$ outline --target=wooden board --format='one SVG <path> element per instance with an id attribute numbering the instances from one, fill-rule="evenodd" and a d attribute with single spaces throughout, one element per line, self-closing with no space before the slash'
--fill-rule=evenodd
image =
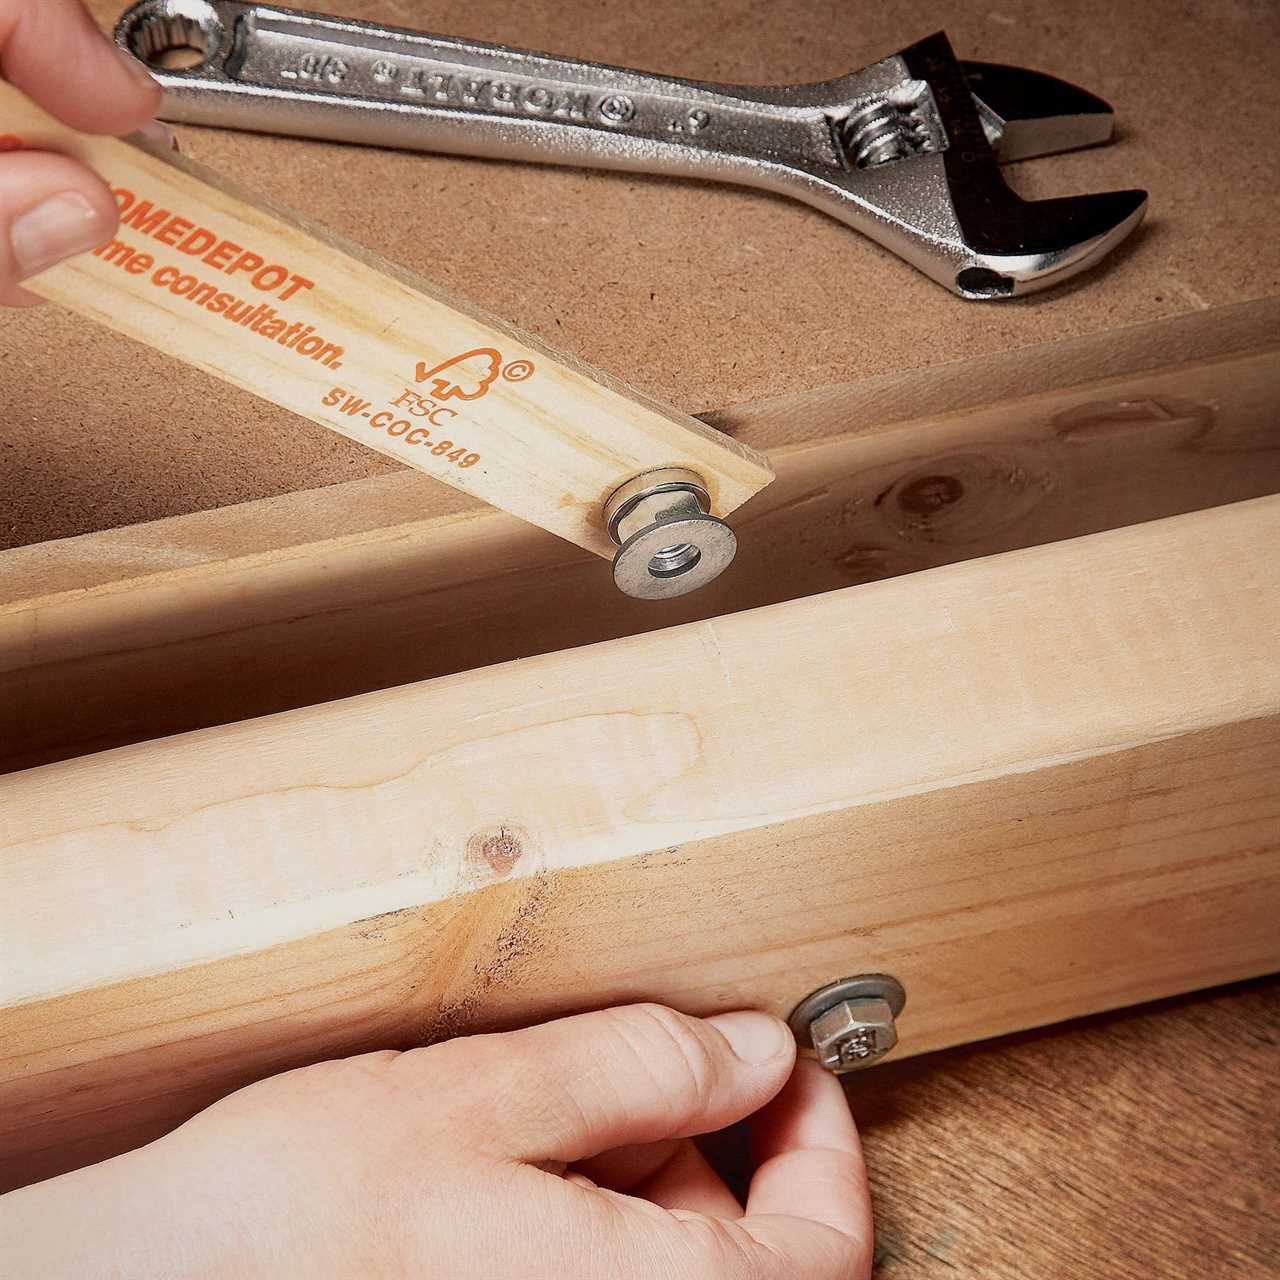
<path id="1" fill-rule="evenodd" d="M 157 145 L 76 133 L 36 106 L 18 90 L 0 81 L 0 117 L 8 144 L 72 155 L 105 178 L 120 209 L 120 230 L 110 242 L 42 273 L 25 287 L 108 328 L 425 473 L 435 479 L 609 559 L 616 548 L 605 527 L 604 504 L 624 483 L 647 472 L 679 466 L 701 478 L 715 515 L 728 514 L 770 482 L 772 474 L 761 456 L 702 423 L 650 400 L 362 249 L 308 225 Z"/>
<path id="2" fill-rule="evenodd" d="M 1269 970 L 1279 961 L 1280 567 L 1280 498 L 1273 497 L 939 569 L 816 598 L 129 748 L 0 778 L 0 900 L 11 950 L 0 1029 L 5 1055 L 0 1102 L 9 1181 L 36 1176 L 145 1140 L 237 1082 L 332 1052 L 534 1020 L 565 1010 L 649 996 L 702 1012 L 752 1002 L 784 1012 L 806 991 L 844 972 L 891 970 L 908 986 L 902 1045 L 908 1054 Z"/>
<path id="3" fill-rule="evenodd" d="M 1008 305 L 976 305 L 955 299 L 858 234 L 794 202 L 718 185 L 379 151 L 183 128 L 183 154 L 469 298 L 485 309 L 688 413 L 816 393 L 855 381 L 1087 335 L 1114 334 L 1133 324 L 1277 296 L 1280 243 L 1273 230 L 1280 151 L 1222 142 L 1223 67 L 1249 89 L 1249 128 L 1263 138 L 1280 124 L 1280 82 L 1271 71 L 1280 10 L 1246 0 L 1225 0 L 1208 10 L 1169 3 L 1116 7 L 1097 0 L 1065 0 L 1050 11 L 1030 0 L 989 5 L 923 0 L 851 11 L 841 0 L 728 1 L 701 9 L 664 0 L 631 9 L 598 1 L 534 0 L 516 7 L 498 0 L 329 0 L 332 11 L 702 78 L 764 82 L 819 78 L 857 67 L 945 26 L 962 56 L 1035 66 L 1077 81 L 1115 104 L 1120 137 L 1114 145 L 1012 167 L 1010 180 L 1029 197 L 1139 186 L 1152 190 L 1150 217 L 1137 238 L 1102 270 L 1055 292 Z M 0 316 L 0 545 L 22 545 L 387 473 L 397 464 L 192 371 L 48 307 L 38 314 Z M 448 509 L 453 491 L 424 485 L 418 499 L 422 516 Z M 125 0 L 91 0 L 96 17 L 111 25 Z M 785 442 L 810 439 L 808 416 L 795 414 Z M 1158 73 L 1133 74 L 1150 49 L 1159 49 Z"/>
<path id="4" fill-rule="evenodd" d="M 850 14 L 837 0 L 732 1 L 709 8 L 467 0 L 329 0 L 328 10 L 696 76 L 763 82 L 835 74 L 945 25 L 963 56 L 1024 63 L 1076 79 L 1117 105 L 1120 145 L 1014 167 L 1011 180 L 1027 196 L 1147 185 L 1153 212 L 1134 245 L 1078 285 L 1006 307 L 956 301 L 856 234 L 786 201 L 715 186 L 180 130 L 184 153 L 465 294 L 544 339 L 762 448 L 900 424 L 929 432 L 925 451 L 889 433 L 850 465 L 885 465 L 895 494 L 920 457 L 931 475 L 952 476 L 944 441 L 969 453 L 1019 440 L 1020 411 L 1040 432 L 1058 354 L 1092 341 L 1088 379 L 1117 379 L 1105 415 L 1117 434 L 1078 435 L 1070 452 L 1037 433 L 1039 469 L 1058 485 L 1004 530 L 975 519 L 983 503 L 944 504 L 941 519 L 885 521 L 849 472 L 847 525 L 833 492 L 816 543 L 803 542 L 802 503 L 768 521 L 802 581 L 836 585 L 1181 509 L 1248 496 L 1248 468 L 1272 466 L 1275 394 L 1254 376 L 1197 381 L 1183 396 L 1241 443 L 1237 453 L 1186 446 L 1185 422 L 1156 384 L 1125 376 L 1243 350 L 1214 344 L 1251 300 L 1275 299 L 1280 242 L 1272 233 L 1280 151 L 1222 144 L 1222 66 L 1249 85 L 1249 118 L 1263 132 L 1280 119 L 1280 84 L 1269 67 L 1280 11 L 1242 0 L 1212 6 L 982 5 L 922 0 Z M 1041 770 L 1008 780 L 1026 788 L 995 808 L 960 787 L 811 821 L 786 842 L 741 833 L 657 855 L 516 883 L 487 884 L 448 913 L 405 911 L 334 935 L 31 1005 L 5 1070 L 6 1180 L 24 1180 L 143 1141 L 239 1081 L 330 1053 L 524 1015 L 522 989 L 542 1002 L 663 994 L 706 1010 L 746 996 L 734 950 L 757 933 L 764 951 L 745 962 L 777 991 L 830 977 L 831 965 L 902 955 L 920 973 L 940 932 L 939 973 L 912 994 L 934 1017 L 944 995 L 962 1000 L 1012 953 L 1019 967 L 973 1034 L 1079 1010 L 1095 971 L 1102 1005 L 1244 973 L 1243 951 L 1275 934 L 1274 871 L 1239 889 L 1218 879 L 1232 864 L 1271 865 L 1275 806 L 1241 790 L 1278 772 L 1270 738 L 1206 760 L 1179 737 L 1155 751 L 1099 758 L 1074 788 Z M 19 547 L 97 529 L 106 536 L 37 548 L 0 566 L 0 590 L 16 584 L 4 658 L 0 739 L 57 756 L 119 741 L 436 674 L 483 662 L 613 634 L 602 595 L 569 589 L 560 622 L 525 639 L 526 609 L 512 592 L 598 569 L 580 556 L 558 564 L 485 523 L 495 577 L 467 593 L 468 554 L 437 555 L 432 516 L 466 511 L 453 491 L 392 472 L 395 464 L 159 357 L 51 309 L 0 318 L 0 545 Z M 1225 1023 L 1193 1005 L 1174 1032 L 1130 1037 L 1113 1021 L 1047 1061 L 1008 1044 L 888 1066 L 861 1083 L 886 1277 L 1049 1275 L 1067 1266 L 1121 1276 L 1270 1274 L 1279 1264 L 1266 1205 L 1269 1054 L 1250 1039 L 1255 1010 Z M 1035 852 L 1012 870 L 1029 929 L 1011 936 L 989 906 L 1027 840 Z M 1200 324 L 1147 342 L 1133 346 L 1131 325 L 1171 317 Z M 752 572 L 747 604 L 789 589 L 784 575 Z M 1021 511 L 995 469 L 970 494 Z M 794 856 L 798 866 L 777 893 L 750 878 Z M 693 946 L 691 975 L 643 957 Z M 920 824 L 921 844 L 879 838 L 897 821 Z M 1129 981 L 1112 980 L 1130 942 L 1141 949 Z M 115 527 L 191 511 L 205 514 L 141 530 Z M 1151 435 L 1120 427 L 1136 398 Z M 1135 76 L 1135 57 L 1154 48 L 1158 70 Z M 918 870 L 897 895 L 886 866 Z M 108 25 L 124 0 L 89 0 Z M 1208 1049 L 1221 1033 L 1232 1051 L 1216 1066 Z M 618 621 L 618 632 L 656 626 L 652 616 Z M 512 603 L 510 626 L 492 617 L 495 600 Z M 1045 1007 L 1017 1002 L 1040 983 Z M 268 841 L 253 866 L 269 879 Z M 828 502 L 819 482 L 796 496 Z M 233 512 L 216 507 L 286 494 Z"/>
<path id="5" fill-rule="evenodd" d="M 742 551 L 726 577 L 693 596 L 663 605 L 622 599 L 599 562 L 507 517 L 483 511 L 424 519 L 419 513 L 428 484 L 419 477 L 388 477 L 0 554 L 0 772 L 90 751 L 786 600 L 966 559 L 1280 491 L 1280 440 L 1274 417 L 1280 394 L 1280 302 L 1261 302 L 1044 347 L 841 387 L 806 401 L 750 406 L 717 416 L 717 425 L 762 443 L 776 442 L 801 417 L 816 440 L 772 451 L 781 479 L 735 518 Z"/>

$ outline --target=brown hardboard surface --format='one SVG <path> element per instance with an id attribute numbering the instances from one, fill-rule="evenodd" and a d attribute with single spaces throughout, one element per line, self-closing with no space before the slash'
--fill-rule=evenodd
<path id="1" fill-rule="evenodd" d="M 898 1064 L 850 1082 L 848 1094 L 864 1130 L 877 1219 L 877 1280 L 1051 1280 L 1085 1276 L 1103 1280 L 1272 1280 L 1280 1274 L 1280 1113 L 1275 1092 L 1280 1059 L 1280 984 L 1274 978 L 1206 996 L 1189 997 Z"/>
<path id="2" fill-rule="evenodd" d="M 716 0 L 703 4 L 475 0 L 328 0 L 329 11 L 701 78 L 755 82 L 817 79 L 860 66 L 942 26 L 963 56 L 1020 63 L 1071 77 L 1115 104 L 1121 129 L 1116 145 L 1016 166 L 1011 180 L 1028 197 L 1143 185 L 1153 193 L 1147 225 L 1100 270 L 1043 296 L 999 305 L 959 301 L 853 231 L 782 197 L 687 181 L 556 169 L 187 129 L 179 130 L 186 154 L 386 255 L 686 411 L 700 412 L 1275 294 L 1280 288 L 1280 238 L 1273 232 L 1280 149 L 1259 144 L 1280 120 L 1280 79 L 1272 69 L 1280 38 L 1280 7 L 1262 0 L 1117 5 L 1088 0 L 853 5 L 832 0 Z M 50 307 L 0 316 L 0 547 L 15 546 L 389 472 L 396 463 Z M 95 16 L 108 26 L 123 7 L 121 0 L 90 0 Z M 451 492 L 435 486 L 442 508 L 459 506 Z M 805 439 L 803 420 L 787 436 Z"/>
<path id="3" fill-rule="evenodd" d="M 1275 1088 L 1280 1065 L 1280 979 L 1268 978 L 1203 996 L 1185 997 L 878 1067 L 848 1078 L 846 1091 L 860 1125 L 876 1216 L 875 1280 L 1270 1280 L 1280 1275 L 1280 1109 Z M 739 1186 L 746 1169 L 743 1135 L 736 1131 L 710 1140 L 711 1155 Z"/>

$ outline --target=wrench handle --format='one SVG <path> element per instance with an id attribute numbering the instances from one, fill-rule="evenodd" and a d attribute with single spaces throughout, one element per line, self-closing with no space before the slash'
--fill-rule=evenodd
<path id="1" fill-rule="evenodd" d="M 846 168 L 817 86 L 754 88 L 702 84 L 594 63 L 234 0 L 182 0 L 189 38 L 205 53 L 201 63 L 184 71 L 154 70 L 167 95 L 161 117 L 176 122 L 418 150 L 594 167 L 670 173 L 770 185 L 762 174 L 773 156 L 785 161 L 778 173 L 799 167 L 839 174 Z M 121 45 L 144 55 L 156 52 L 155 42 L 182 32 L 161 14 L 170 0 L 143 0 L 121 18 L 116 35 Z"/>

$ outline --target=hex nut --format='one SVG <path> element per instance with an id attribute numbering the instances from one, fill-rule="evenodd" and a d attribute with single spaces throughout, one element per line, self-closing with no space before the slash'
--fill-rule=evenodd
<path id="1" fill-rule="evenodd" d="M 814 1048 L 822 1065 L 835 1073 L 844 1073 L 864 1068 L 879 1060 L 898 1043 L 894 1013 L 887 1001 L 879 998 L 846 999 L 825 1012 L 809 1025 Z"/>

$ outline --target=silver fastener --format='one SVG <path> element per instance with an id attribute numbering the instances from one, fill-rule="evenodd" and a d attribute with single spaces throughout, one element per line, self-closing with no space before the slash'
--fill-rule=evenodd
<path id="1" fill-rule="evenodd" d="M 718 577 L 733 560 L 737 544 L 732 530 L 719 518 L 710 514 L 710 499 L 702 477 L 684 468 L 667 468 L 637 475 L 620 487 L 605 502 L 604 515 L 610 537 L 619 547 L 613 562 L 615 584 L 624 594 L 641 599 L 669 599 L 695 591 Z"/>
<path id="2" fill-rule="evenodd" d="M 822 1066 L 838 1074 L 861 1069 L 883 1058 L 897 1043 L 896 1017 L 905 1005 L 905 990 L 897 980 L 887 975 L 862 975 L 841 980 L 812 993 L 796 1007 L 789 1020 L 792 1030 L 802 1047 L 812 1047 Z"/>

